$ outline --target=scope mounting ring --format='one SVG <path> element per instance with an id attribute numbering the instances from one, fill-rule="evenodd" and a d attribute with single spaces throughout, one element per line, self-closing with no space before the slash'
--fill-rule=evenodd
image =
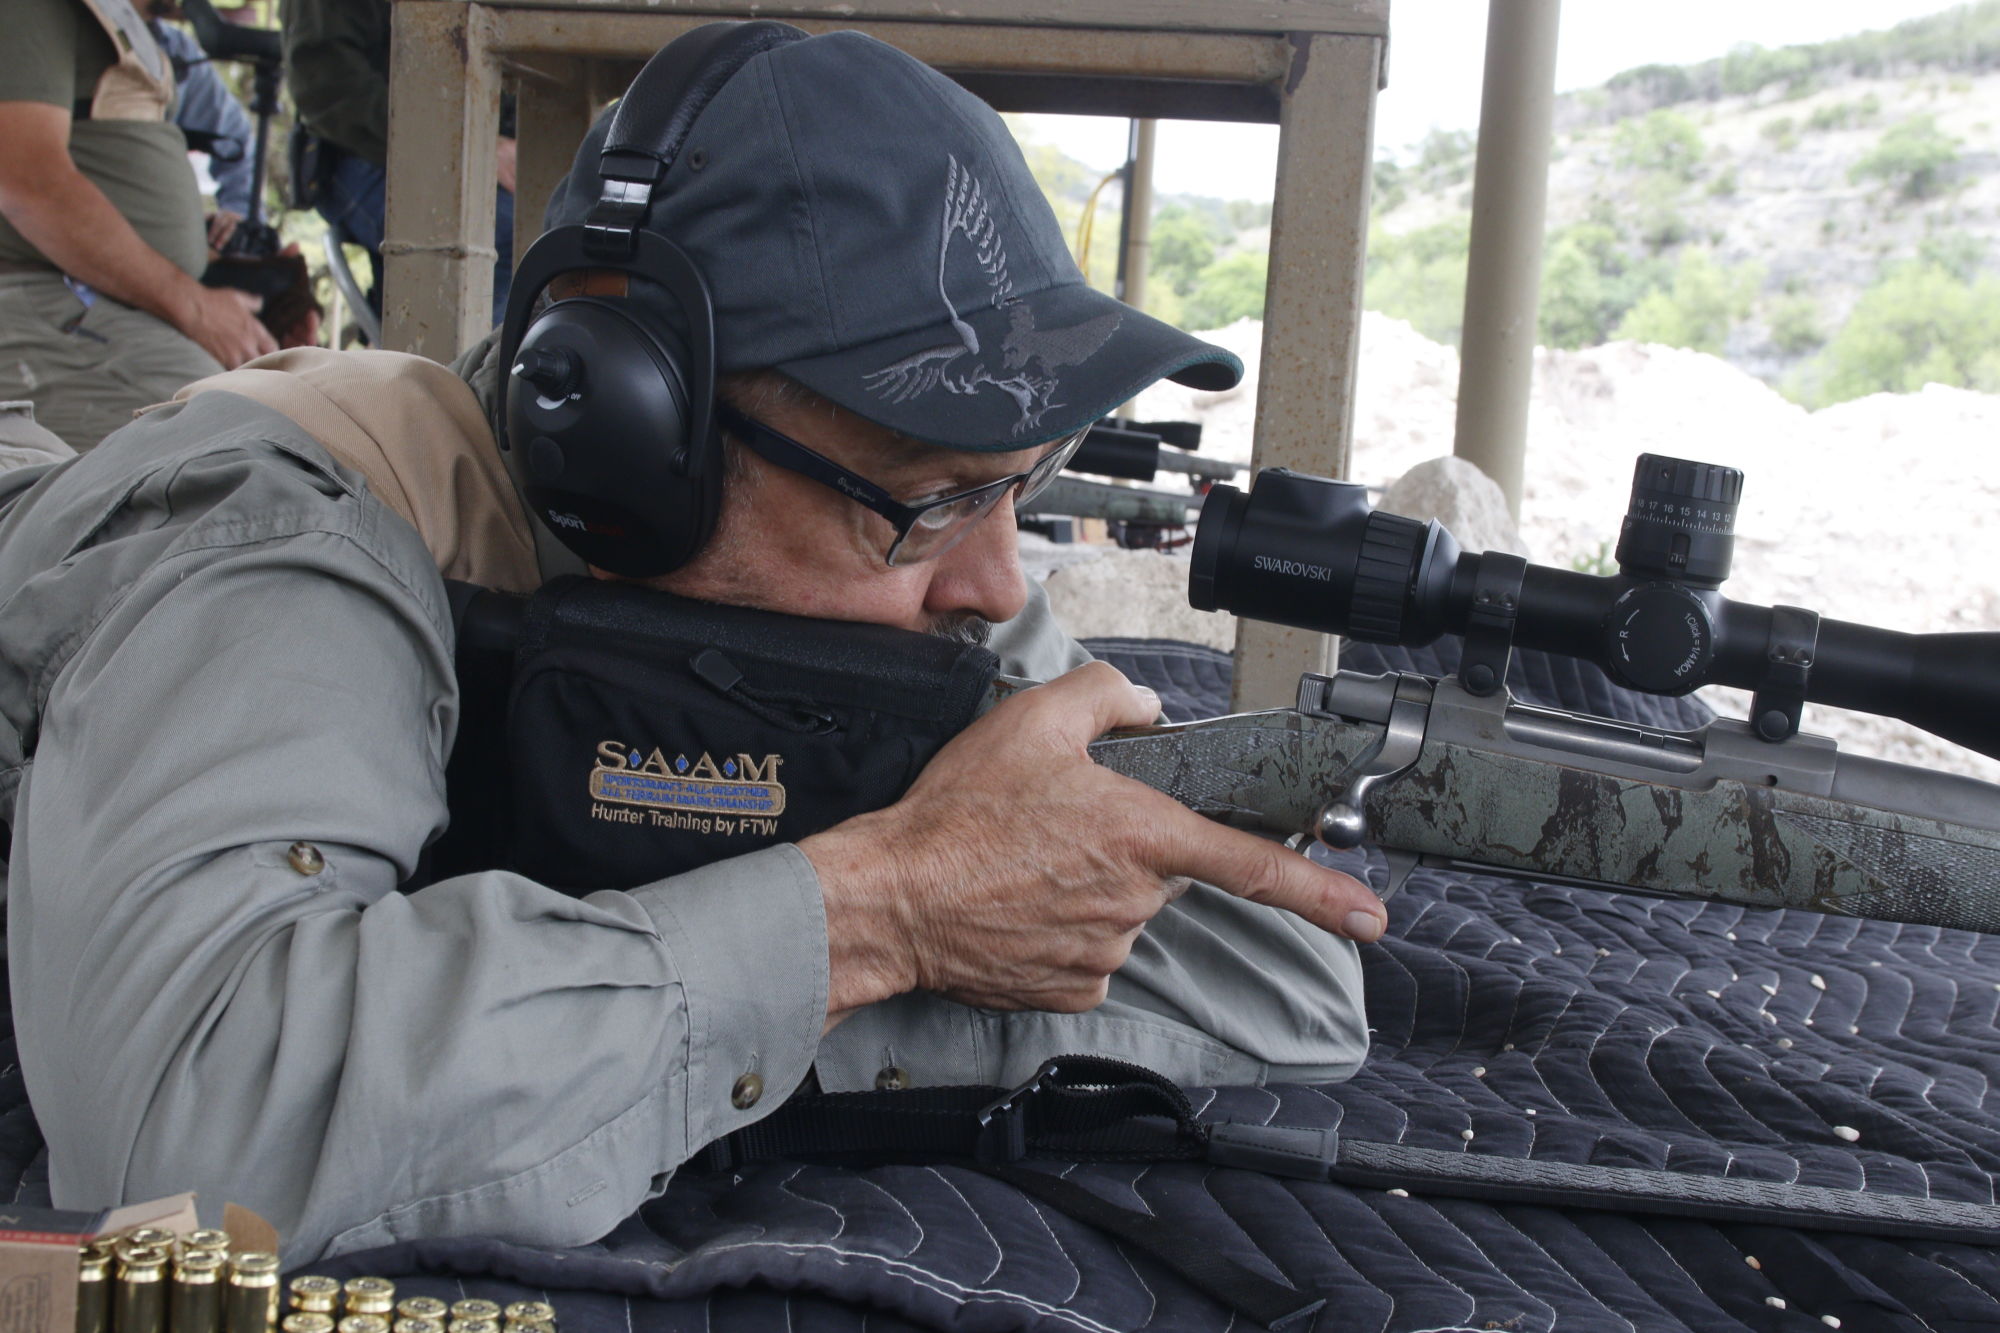
<path id="1" fill-rule="evenodd" d="M 1466 690 L 1475 696 L 1488 697 L 1504 685 L 1511 658 L 1511 651 L 1521 603 L 1524 580 L 1529 564 L 1523 557 L 1503 552 L 1488 552 L 1478 558 L 1471 609 L 1463 636 L 1463 653 L 1457 677 Z"/>
<path id="2" fill-rule="evenodd" d="M 1798 732 L 1812 667 L 1816 653 L 1820 622 L 1818 613 L 1801 607 L 1774 605 L 1771 610 L 1763 674 L 1752 699 L 1751 720 L 1753 730 L 1764 740 L 1775 742 L 1786 740 Z"/>

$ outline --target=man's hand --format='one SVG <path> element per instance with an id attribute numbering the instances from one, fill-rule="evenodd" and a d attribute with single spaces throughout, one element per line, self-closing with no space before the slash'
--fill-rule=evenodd
<path id="1" fill-rule="evenodd" d="M 145 242 L 102 192 L 77 170 L 68 152 L 70 109 L 26 101 L 0 101 L 0 213 L 52 264 L 106 296 L 162 318 L 230 369 L 277 346 L 254 316 L 258 298 L 205 288 Z"/>
<path id="2" fill-rule="evenodd" d="M 514 138 L 502 136 L 497 139 L 496 152 L 496 179 L 499 186 L 511 193 L 515 193 L 517 176 L 517 142 Z"/>
<path id="3" fill-rule="evenodd" d="M 900 802 L 801 841 L 825 888 L 830 954 L 829 1026 L 858 1006 L 910 989 L 927 989 L 982 1007 L 1080 1012 L 1099 1004 L 1144 924 L 1196 878 L 1248 899 L 1283 908 L 1351 939 L 1374 940 L 1383 932 L 1384 908 L 1364 885 L 1265 839 L 1206 820 L 1161 793 L 1092 763 L 1085 747 L 1107 729 L 1154 722 L 1158 701 L 1105 664 L 1092 664 L 1004 701 L 939 752 Z"/>
<path id="4" fill-rule="evenodd" d="M 192 298 L 174 322 L 175 326 L 222 364 L 225 369 L 233 369 L 254 358 L 277 349 L 279 344 L 256 316 L 262 305 L 262 297 L 234 288 L 192 285 Z"/>
<path id="5" fill-rule="evenodd" d="M 239 215 L 226 209 L 218 209 L 207 221 L 207 243 L 213 257 L 221 252 L 243 218 Z"/>

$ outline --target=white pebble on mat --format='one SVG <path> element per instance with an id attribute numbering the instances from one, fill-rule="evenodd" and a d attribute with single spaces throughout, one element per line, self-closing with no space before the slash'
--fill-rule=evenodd
<path id="1" fill-rule="evenodd" d="M 1833 1131 L 1836 1136 L 1846 1142 L 1856 1142 L 1860 1137 L 1859 1131 L 1855 1128 L 1843 1125 L 1833 1126 Z"/>
<path id="2" fill-rule="evenodd" d="M 1787 1308 L 1787 1302 L 1781 1297 L 1772 1296 L 1765 1298 L 1765 1304 L 1771 1308 L 1783 1310 Z"/>

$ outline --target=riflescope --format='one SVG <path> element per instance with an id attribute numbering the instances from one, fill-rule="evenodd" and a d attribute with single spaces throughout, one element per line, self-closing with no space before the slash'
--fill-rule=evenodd
<path id="1" fill-rule="evenodd" d="M 1249 493 L 1217 484 L 1206 499 L 1193 548 L 1189 596 L 1193 606 L 1378 643 L 1422 646 L 1449 632 L 1466 638 L 1459 681 L 1477 695 L 1500 688 L 1512 646 L 1530 647 L 1594 662 L 1623 685 L 1654 694 L 1679 695 L 1711 682 L 1756 691 L 1750 722 L 1759 734 L 1774 742 L 1794 734 L 1804 701 L 1900 718 L 1957 743 L 2000 758 L 2000 632 L 1909 634 L 1822 618 L 1808 609 L 1731 603 L 1718 590 L 1728 575 L 1743 474 L 1732 468 L 1642 454 L 1616 551 L 1618 574 L 1596 575 L 1535 565 L 1507 553 L 1467 554 L 1444 527 L 1370 509 L 1364 487 L 1278 469 L 1260 471 Z"/>

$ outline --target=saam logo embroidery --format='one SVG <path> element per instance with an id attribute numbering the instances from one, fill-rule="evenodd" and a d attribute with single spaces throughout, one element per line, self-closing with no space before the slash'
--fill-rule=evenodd
<path id="1" fill-rule="evenodd" d="M 741 752 L 719 762 L 705 751 L 692 758 L 681 752 L 670 762 L 658 747 L 646 754 L 618 739 L 599 742 L 588 786 L 591 799 L 623 805 L 706 814 L 772 819 L 784 812 L 787 792 L 777 775 L 785 757 L 769 753 L 760 760 Z"/>
<path id="2" fill-rule="evenodd" d="M 957 341 L 925 349 L 865 375 L 866 389 L 896 404 L 938 390 L 968 396 L 990 388 L 1009 395 L 1021 411 L 1012 433 L 1018 436 L 1036 428 L 1046 411 L 1063 405 L 1055 400 L 1063 369 L 1083 363 L 1096 353 L 1123 321 L 1115 311 L 1072 326 L 1046 330 L 1037 328 L 1032 309 L 1013 291 L 1005 245 L 978 179 L 951 155 L 940 232 L 938 291 Z M 991 308 L 1008 312 L 1009 330 L 1001 345 L 998 370 L 983 350 L 976 332 L 961 316 L 948 291 L 947 278 L 954 253 L 967 253 L 985 274 Z"/>

